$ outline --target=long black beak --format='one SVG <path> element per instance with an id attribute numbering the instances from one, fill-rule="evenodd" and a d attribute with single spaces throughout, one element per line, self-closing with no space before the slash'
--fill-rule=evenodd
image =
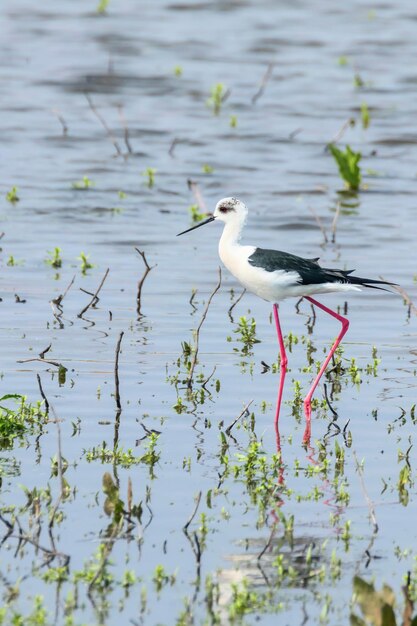
<path id="1" fill-rule="evenodd" d="M 216 219 L 214 216 L 210 216 L 209 218 L 198 223 L 194 226 L 182 232 L 177 234 L 177 236 L 179 236 L 189 232 L 193 230 L 211 222 L 215 220 Z"/>

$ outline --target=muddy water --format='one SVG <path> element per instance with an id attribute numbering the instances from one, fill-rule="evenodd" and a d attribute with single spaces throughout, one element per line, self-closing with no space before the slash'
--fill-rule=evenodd
<path id="1" fill-rule="evenodd" d="M 219 229 L 214 224 L 177 240 L 175 235 L 191 223 L 189 208 L 196 200 L 186 181 L 194 180 L 209 212 L 220 197 L 237 195 L 251 207 L 246 242 L 282 249 L 401 284 L 413 300 L 416 295 L 415 208 L 416 179 L 415 70 L 410 60 L 416 58 L 416 12 L 409 2 L 366 4 L 246 2 L 110 2 L 106 14 L 97 15 L 95 3 L 2 1 L 0 116 L 2 215 L 1 394 L 25 394 L 32 403 L 40 399 L 37 373 L 52 409 L 41 436 L 29 435 L 2 452 L 2 515 L 14 528 L 3 544 L 0 565 L 7 617 L 34 614 L 35 594 L 43 595 L 48 624 L 72 623 L 181 623 L 226 622 L 234 588 L 255 590 L 257 596 L 247 602 L 246 622 L 276 623 L 278 610 L 284 623 L 347 623 L 353 575 L 388 583 L 398 594 L 406 571 L 415 569 L 416 518 L 413 404 L 416 396 L 416 323 L 399 296 L 372 291 L 349 296 L 350 331 L 345 342 L 340 391 L 331 398 L 339 419 L 326 439 L 331 413 L 328 408 L 316 409 L 311 450 L 301 448 L 303 424 L 292 415 L 295 379 L 305 391 L 311 379 L 303 336 L 312 340 L 317 361 L 338 330 L 319 314 L 308 334 L 308 307 L 289 301 L 281 305 L 283 329 L 300 339 L 292 348 L 281 430 L 283 472 L 265 510 L 255 502 L 245 477 L 234 470 L 223 477 L 225 453 L 231 466 L 241 465 L 255 434 L 269 463 L 276 448 L 273 418 L 278 376 L 260 365 L 276 362 L 277 352 L 269 305 L 246 294 L 229 316 L 227 311 L 242 291 L 226 271 L 201 330 L 195 390 L 212 374 L 203 403 L 188 401 L 181 343 L 191 342 L 217 278 Z M 116 343 L 122 330 L 118 445 L 140 458 L 149 447 L 149 429 L 161 432 L 156 445 L 160 457 L 155 465 L 91 462 L 87 453 L 103 444 L 113 450 L 115 432 L 114 363 Z M 351 117 L 357 121 L 339 140 L 361 151 L 365 187 L 356 198 L 344 198 L 335 163 L 325 148 Z M 126 509 L 131 484 L 133 505 L 141 503 L 142 515 L 108 531 L 113 514 L 105 504 L 102 482 L 108 471 Z M 240 317 L 255 318 L 258 342 L 246 356 L 237 331 Z M 207 104 L 211 88 L 221 82 L 230 93 L 216 116 Z M 223 452 L 219 436 L 251 400 L 252 417 L 243 416 Z M 136 309 L 137 284 L 145 269 L 135 247 L 144 252 L 152 269 L 143 286 L 140 316 Z M 326 243 L 313 215 L 318 215 L 329 236 L 339 200 L 343 200 L 334 243 Z M 56 366 L 29 360 L 51 344 L 47 357 L 67 367 L 66 382 L 59 379 Z M 60 441 L 68 490 L 60 500 L 60 472 L 55 470 Z M 220 598 L 210 613 L 206 586 L 209 575 L 218 586 Z M 75 275 L 58 321 L 49 302 L 64 292 Z M 50 580 L 62 564 L 56 552 L 71 556 L 62 584 Z M 77 318 L 96 290 L 109 267 L 97 306 Z M 62 268 L 54 269 L 44 261 L 55 246 L 62 249 Z M 335 440 L 346 455 L 342 473 L 335 471 Z M 333 576 L 317 573 L 321 567 L 330 572 L 332 550 L 343 565 Z M 360 106 L 366 101 L 372 121 L 366 130 L 360 124 Z M 193 512 L 197 493 L 202 497 L 187 538 L 182 529 Z M 53 504 L 43 495 L 28 498 L 24 491 L 49 487 Z M 314 547 L 314 572 L 303 570 L 309 545 Z M 78 258 L 84 251 L 93 266 L 83 276 Z M 16 185 L 20 201 L 12 205 L 4 196 Z M 362 370 L 358 384 L 349 368 L 353 359 Z M 147 187 L 146 168 L 156 169 L 154 186 Z M 92 184 L 87 190 L 73 188 L 85 175 Z M 279 579 L 279 556 L 285 556 L 287 574 Z M 329 295 L 327 305 L 344 306 L 344 299 Z M 294 515 L 293 540 L 283 531 Z M 106 567 L 113 578 L 96 585 Z M 370 514 L 374 509 L 379 531 L 374 535 Z M 55 548 L 47 530 L 53 516 Z M 374 345 L 380 363 L 372 373 Z M 158 589 L 158 565 L 166 575 Z M 135 581 L 123 587 L 128 569 Z M 21 547 L 19 533 L 32 540 Z M 357 467 L 364 460 L 362 481 Z M 325 474 L 323 459 L 333 468 Z M 287 575 L 291 565 L 299 574 Z"/>

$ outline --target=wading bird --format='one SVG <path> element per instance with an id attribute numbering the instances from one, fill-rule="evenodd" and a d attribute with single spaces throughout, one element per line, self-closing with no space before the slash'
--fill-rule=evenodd
<path id="1" fill-rule="evenodd" d="M 377 285 L 395 285 L 389 282 L 352 276 L 353 270 L 346 270 L 323 268 L 318 264 L 318 259 L 305 259 L 289 253 L 240 244 L 239 242 L 248 212 L 246 205 L 238 199 L 232 197 L 219 200 L 212 216 L 177 235 L 181 235 L 214 221 L 224 222 L 224 228 L 219 243 L 219 255 L 223 263 L 245 288 L 265 300 L 273 302 L 273 313 L 277 331 L 280 355 L 280 379 L 275 419 L 276 428 L 278 423 L 285 377 L 288 362 L 278 315 L 278 302 L 288 297 L 304 297 L 314 305 L 335 318 L 341 323 L 342 327 L 307 395 L 304 400 L 304 410 L 306 421 L 304 441 L 309 441 L 311 430 L 311 401 L 315 390 L 329 362 L 349 327 L 349 320 L 312 298 L 312 295 L 336 292 L 359 291 L 360 286 L 377 289 L 385 289 Z"/>

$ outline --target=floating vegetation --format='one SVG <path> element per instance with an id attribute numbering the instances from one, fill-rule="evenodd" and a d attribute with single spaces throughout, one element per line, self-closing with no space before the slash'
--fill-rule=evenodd
<path id="1" fill-rule="evenodd" d="M 0 399 L 0 449 L 10 449 L 13 447 L 15 440 L 22 440 L 26 434 L 32 434 L 41 430 L 48 420 L 48 415 L 42 408 L 42 403 L 39 402 L 34 405 L 28 402 L 26 396 L 18 394 L 5 394 Z M 10 402 L 15 405 L 13 409 L 3 403 Z"/>
<path id="2" fill-rule="evenodd" d="M 207 106 L 212 110 L 214 115 L 218 115 L 220 114 L 223 103 L 227 97 L 228 91 L 225 86 L 225 85 L 221 83 L 217 83 L 212 87 L 210 92 L 210 96 L 207 101 Z"/>
<path id="3" fill-rule="evenodd" d="M 17 260 L 13 255 L 9 255 L 9 256 L 6 263 L 7 266 L 12 267 L 23 264 L 23 261 L 21 260 Z"/>
<path id="4" fill-rule="evenodd" d="M 194 204 L 190 206 L 188 210 L 190 214 L 192 221 L 196 223 L 199 222 L 206 217 L 206 213 L 201 212 L 201 211 L 200 207 L 196 204 Z"/>
<path id="5" fill-rule="evenodd" d="M 9 190 L 6 194 L 6 200 L 12 204 L 15 204 L 20 201 L 20 197 L 18 195 L 18 188 L 15 186 L 13 186 L 10 191 Z"/>
<path id="6" fill-rule="evenodd" d="M 369 109 L 366 103 L 367 102 L 362 102 L 361 105 L 360 109 L 361 115 L 361 120 L 363 129 L 367 129 L 369 127 L 371 119 Z"/>
<path id="7" fill-rule="evenodd" d="M 82 176 L 84 177 L 80 180 L 72 183 L 72 188 L 79 191 L 83 190 L 87 190 L 94 186 L 95 183 L 86 176 Z"/>
<path id="8" fill-rule="evenodd" d="M 49 258 L 45 258 L 45 263 L 56 269 L 61 268 L 62 266 L 62 258 L 61 254 L 62 252 L 61 248 L 57 247 L 55 247 L 52 251 L 48 251 Z"/>
<path id="9" fill-rule="evenodd" d="M 239 318 L 237 327 L 234 331 L 238 336 L 238 341 L 242 344 L 242 348 L 234 348 L 235 352 L 240 352 L 244 356 L 249 356 L 253 354 L 252 350 L 254 345 L 261 342 L 256 336 L 256 322 L 254 318 L 248 319 L 244 316 Z"/>
<path id="10" fill-rule="evenodd" d="M 362 157 L 361 153 L 352 151 L 352 150 L 348 144 L 344 151 L 338 148 L 333 144 L 329 144 L 329 149 L 335 160 L 339 169 L 339 173 L 345 184 L 348 190 L 356 191 L 359 189 L 361 181 L 361 171 L 359 166 L 359 162 Z"/>
<path id="11" fill-rule="evenodd" d="M 96 9 L 97 13 L 102 14 L 103 14 L 106 12 L 110 2 L 110 0 L 99 0 L 99 2 Z"/>
<path id="12" fill-rule="evenodd" d="M 353 81 L 355 88 L 361 88 L 365 86 L 365 83 L 359 73 L 355 73 L 353 80 Z"/>
<path id="13" fill-rule="evenodd" d="M 155 176 L 157 172 L 156 168 L 148 167 L 142 172 L 142 174 L 146 179 L 146 183 L 148 187 L 149 188 L 153 188 L 153 187 L 155 183 Z"/>
<path id="14" fill-rule="evenodd" d="M 139 456 L 134 455 L 132 449 L 123 450 L 123 448 L 116 446 L 112 448 L 108 447 L 105 441 L 100 445 L 84 451 L 85 457 L 88 462 L 99 461 L 102 463 L 110 463 L 115 465 L 119 465 L 126 468 L 141 463 L 148 465 L 152 471 L 161 454 L 156 450 L 159 434 L 152 432 L 148 438 L 145 447 L 146 452 Z"/>
<path id="15" fill-rule="evenodd" d="M 95 267 L 89 260 L 90 255 L 83 252 L 82 251 L 77 259 L 80 260 L 81 264 L 81 272 L 84 276 L 90 268 L 91 269 Z"/>

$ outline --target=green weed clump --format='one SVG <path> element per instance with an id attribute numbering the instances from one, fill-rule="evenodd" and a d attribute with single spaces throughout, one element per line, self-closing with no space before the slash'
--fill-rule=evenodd
<path id="1" fill-rule="evenodd" d="M 45 258 L 45 263 L 56 269 L 61 268 L 62 266 L 62 259 L 61 254 L 62 250 L 58 247 L 55 247 L 53 251 L 48 251 L 49 258 Z"/>
<path id="2" fill-rule="evenodd" d="M 88 259 L 90 255 L 86 254 L 83 252 L 81 252 L 79 257 L 77 257 L 81 262 L 81 272 L 84 276 L 89 268 L 90 269 L 94 268 L 94 265 L 90 263 Z"/>
<path id="3" fill-rule="evenodd" d="M 345 151 L 338 148 L 333 144 L 329 144 L 329 149 L 337 164 L 341 178 L 343 179 L 348 189 L 352 191 L 356 191 L 359 189 L 362 177 L 359 162 L 361 160 L 362 156 L 360 152 L 354 152 L 347 144 Z"/>
<path id="4" fill-rule="evenodd" d="M 147 167 L 142 173 L 142 174 L 147 180 L 147 184 L 148 188 L 153 188 L 155 183 L 155 175 L 157 171 L 156 169 L 151 167 Z"/>
<path id="5" fill-rule="evenodd" d="M 11 449 L 16 439 L 22 439 L 25 434 L 33 432 L 37 427 L 41 427 L 47 420 L 47 415 L 41 408 L 41 402 L 34 405 L 27 402 L 27 397 L 19 394 L 5 394 L 0 399 L 0 449 Z M 16 406 L 12 408 L 7 407 L 2 403 L 9 400 L 14 400 Z"/>
<path id="6" fill-rule="evenodd" d="M 196 204 L 194 204 L 189 207 L 189 211 L 191 216 L 192 221 L 195 223 L 199 222 L 204 218 L 206 217 L 206 214 L 201 212 L 200 207 Z"/>
<path id="7" fill-rule="evenodd" d="M 94 187 L 94 182 L 87 177 L 88 176 L 84 176 L 81 180 L 73 182 L 72 184 L 72 188 L 76 190 L 85 190 L 90 189 L 93 185 Z"/>
<path id="8" fill-rule="evenodd" d="M 256 322 L 254 318 L 251 318 L 249 321 L 245 316 L 241 316 L 239 320 L 238 325 L 234 332 L 239 335 L 238 340 L 242 345 L 241 349 L 236 348 L 235 351 L 240 351 L 242 355 L 246 356 L 250 356 L 252 353 L 252 349 L 255 344 L 260 342 L 256 336 Z"/>
<path id="9" fill-rule="evenodd" d="M 224 84 L 218 83 L 211 88 L 210 92 L 210 96 L 207 101 L 207 106 L 212 109 L 214 115 L 219 115 L 222 105 L 224 101 L 227 96 L 227 90 Z"/>
<path id="10" fill-rule="evenodd" d="M 104 14 L 106 11 L 108 7 L 110 0 L 99 0 L 96 10 L 98 14 Z"/>
<path id="11" fill-rule="evenodd" d="M 369 109 L 366 103 L 367 102 L 362 102 L 360 109 L 361 113 L 361 117 L 362 125 L 363 129 L 365 130 L 369 127 L 371 119 Z"/>
<path id="12" fill-rule="evenodd" d="M 14 185 L 9 192 L 7 192 L 6 196 L 6 200 L 12 204 L 14 204 L 20 201 L 20 199 L 18 195 L 18 188 Z"/>

